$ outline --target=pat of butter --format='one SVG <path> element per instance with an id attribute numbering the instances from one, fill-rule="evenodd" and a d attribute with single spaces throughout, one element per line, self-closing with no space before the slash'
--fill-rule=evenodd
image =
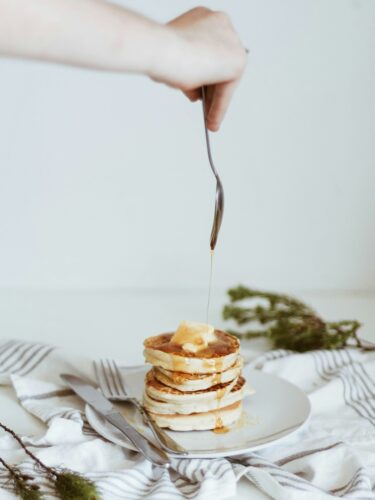
<path id="1" fill-rule="evenodd" d="M 207 347 L 208 343 L 213 342 L 217 339 L 215 334 L 215 330 L 213 326 L 206 324 L 188 321 L 182 321 L 177 330 L 171 339 L 171 342 L 181 345 L 184 350 L 195 353 Z"/>

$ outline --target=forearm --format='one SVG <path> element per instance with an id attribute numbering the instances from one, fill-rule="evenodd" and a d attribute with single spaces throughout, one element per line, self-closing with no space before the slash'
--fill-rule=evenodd
<path id="1" fill-rule="evenodd" d="M 164 25 L 155 22 L 121 7 L 102 0 L 0 0 L 0 56 L 5 56 L 34 59 L 110 71 L 132 72 L 146 75 L 157 81 L 182 90 L 192 101 L 200 98 L 200 90 L 203 85 L 208 87 L 205 113 L 207 126 L 213 131 L 218 130 L 235 88 L 244 70 L 246 58 L 243 46 L 227 15 L 201 7 L 192 9 Z"/>
<path id="2" fill-rule="evenodd" d="M 164 26 L 132 12 L 112 4 L 99 0 L 0 0 L 0 54 L 6 56 L 37 59 L 106 70 L 133 72 L 152 75 L 156 55 L 164 51 L 168 57 L 168 46 L 175 45 L 174 34 Z"/>

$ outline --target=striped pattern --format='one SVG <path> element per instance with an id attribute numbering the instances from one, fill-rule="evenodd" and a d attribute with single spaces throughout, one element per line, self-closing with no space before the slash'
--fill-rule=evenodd
<path id="1" fill-rule="evenodd" d="M 341 349 L 343 350 L 321 351 L 317 351 L 313 353 L 317 371 L 322 379 L 327 382 L 337 377 L 341 380 L 343 389 L 343 397 L 346 405 L 350 407 L 361 417 L 367 420 L 373 426 L 375 426 L 375 384 L 365 369 L 362 363 L 355 362 L 349 349 Z"/>
<path id="2" fill-rule="evenodd" d="M 314 439 L 314 429 L 320 426 L 319 415 L 312 417 L 310 427 L 297 437 L 260 452 L 224 459 L 175 459 L 170 470 L 155 467 L 134 452 L 120 452 L 118 447 L 105 441 L 92 430 L 87 422 L 81 405 L 70 391 L 45 379 L 45 374 L 63 371 L 66 361 L 59 351 L 42 344 L 10 341 L 0 345 L 0 373 L 4 376 L 12 375 L 12 381 L 20 402 L 25 409 L 45 422 L 55 432 L 53 445 L 46 434 L 41 438 L 25 437 L 25 443 L 33 447 L 35 454 L 51 453 L 56 445 L 56 464 L 64 461 L 59 456 L 59 443 L 69 450 L 69 456 L 73 457 L 75 453 L 93 458 L 95 454 L 113 461 L 117 453 L 122 461 L 124 453 L 131 461 L 107 471 L 104 466 L 85 475 L 95 482 L 104 500 L 129 499 L 173 500 L 201 498 L 218 500 L 234 495 L 238 478 L 243 476 L 272 498 L 340 498 L 375 499 L 375 385 L 370 374 L 371 368 L 375 374 L 375 357 L 363 364 L 363 355 L 349 349 L 299 354 L 284 350 L 270 351 L 252 361 L 252 366 L 266 371 L 270 365 L 273 373 L 282 372 L 286 365 L 289 369 L 297 359 L 296 366 L 305 366 L 313 367 L 309 373 L 301 373 L 301 377 L 309 378 L 313 397 L 326 392 L 334 394 L 335 406 L 345 421 L 354 426 L 356 439 L 366 435 L 366 454 L 355 448 L 358 441 L 346 442 L 351 429 L 337 428 L 319 439 Z M 37 472 L 28 460 L 19 465 L 23 472 L 32 476 L 46 494 L 53 495 L 50 483 Z M 0 466 L 0 490 L 9 491 L 9 475 Z M 329 486 L 320 482 L 324 463 L 330 471 Z M 77 367 L 83 371 L 82 363 L 77 361 Z"/>
<path id="3" fill-rule="evenodd" d="M 24 376 L 27 375 L 37 368 L 48 356 L 55 348 L 44 344 L 14 341 L 8 341 L 0 349 L 0 374 L 16 374 L 20 376 Z"/>
<path id="4" fill-rule="evenodd" d="M 330 496 L 334 497 L 371 499 L 375 498 L 375 466 L 372 470 L 360 466 L 343 485 L 328 490 L 324 490 L 296 474 L 291 474 L 287 469 L 292 462 L 308 463 L 308 457 L 318 456 L 320 460 L 330 462 L 329 458 L 324 457 L 332 451 L 345 446 L 345 442 L 337 441 L 326 446 L 303 450 L 276 460 L 272 463 L 264 460 L 256 454 L 251 454 L 246 457 L 237 457 L 232 461 L 248 468 L 247 475 L 251 481 L 254 477 L 254 469 L 266 470 L 270 476 L 282 487 L 308 493 L 315 493 L 317 498 Z M 335 379 L 340 379 L 342 386 L 342 397 L 344 404 L 372 426 L 375 426 L 375 384 L 362 362 L 355 359 L 353 355 L 354 351 L 350 349 L 316 351 L 301 355 L 305 357 L 312 356 L 314 360 L 317 375 L 326 385 Z M 264 368 L 268 362 L 297 354 L 287 351 L 279 350 L 267 353 L 256 360 L 255 365 Z M 358 421 L 358 425 L 363 426 L 364 422 Z M 374 458 L 375 456 L 375 441 L 374 443 Z"/>
<path id="5" fill-rule="evenodd" d="M 217 459 L 215 460 L 191 460 L 177 461 L 182 465 L 176 465 L 176 470 L 182 475 L 172 480 L 170 473 L 166 470 L 160 469 L 150 477 L 145 478 L 144 472 L 136 468 L 130 469 L 125 472 L 103 473 L 90 474 L 89 476 L 98 486 L 101 492 L 110 498 L 115 498 L 116 494 L 118 498 L 127 499 L 153 498 L 168 499 L 194 498 L 200 493 L 202 481 L 207 481 L 213 477 L 212 488 L 209 495 L 215 494 L 216 498 L 223 498 L 220 492 L 223 491 L 223 484 L 226 480 L 233 481 L 233 473 L 231 465 L 225 459 Z M 182 466 L 184 470 L 179 471 Z"/>
<path id="6" fill-rule="evenodd" d="M 293 354 L 293 351 L 282 349 L 277 349 L 269 351 L 262 355 L 257 357 L 251 364 L 255 369 L 261 370 L 268 362 L 279 359 L 283 358 L 292 354 Z"/>
<path id="7" fill-rule="evenodd" d="M 236 458 L 232 459 L 233 462 L 243 465 L 251 471 L 253 469 L 261 469 L 265 471 L 281 485 L 294 489 L 302 491 L 311 492 L 318 494 L 325 493 L 322 489 L 316 486 L 302 478 L 285 470 L 278 466 L 263 459 L 256 454 L 252 454 L 246 457 Z"/>

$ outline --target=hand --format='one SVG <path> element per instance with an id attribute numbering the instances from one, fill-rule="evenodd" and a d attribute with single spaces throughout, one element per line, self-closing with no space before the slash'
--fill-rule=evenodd
<path id="1" fill-rule="evenodd" d="M 199 99 L 202 85 L 207 86 L 206 99 L 206 119 L 208 128 L 213 131 L 218 130 L 231 99 L 234 90 L 244 70 L 246 59 L 245 50 L 227 15 L 201 7 L 194 9 L 163 25 L 114 4 L 96 0 L 5 0 L 0 0 L 0 55 L 30 58 L 110 71 L 122 71 L 148 75 L 155 80 L 180 89 L 193 101 Z"/>
<path id="2" fill-rule="evenodd" d="M 201 97 L 201 89 L 203 85 L 207 86 L 206 97 L 206 108 L 205 112 L 207 127 L 212 131 L 218 130 L 226 112 L 235 89 L 243 73 L 246 63 L 246 52 L 227 15 L 221 12 L 215 12 L 202 7 L 198 7 L 169 22 L 167 26 L 177 35 L 177 52 L 169 63 L 175 67 L 169 67 L 165 72 L 161 71 L 159 75 L 153 75 L 154 79 L 180 89 L 185 93 L 190 100 L 195 101 Z"/>

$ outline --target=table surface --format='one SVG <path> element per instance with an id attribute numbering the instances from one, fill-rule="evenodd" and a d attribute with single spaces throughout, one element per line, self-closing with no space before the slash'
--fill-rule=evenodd
<path id="1" fill-rule="evenodd" d="M 158 290 L 150 291 L 139 290 L 127 291 L 116 290 L 108 291 L 70 291 L 0 290 L 0 329 L 3 339 L 13 338 L 45 342 L 78 352 L 93 358 L 106 356 L 115 358 L 125 364 L 136 364 L 142 362 L 142 342 L 145 337 L 174 329 L 182 319 L 205 321 L 207 294 L 203 291 Z M 316 292 L 297 295 L 313 306 L 325 318 L 330 320 L 357 319 L 364 324 L 361 336 L 371 341 L 375 341 L 375 293 L 360 293 Z M 19 433 L 30 434 L 42 432 L 45 428 L 41 422 L 29 414 L 19 405 L 11 388 L 0 387 L 0 421 L 11 422 L 14 429 Z M 209 321 L 217 326 L 224 326 L 220 316 L 221 307 L 226 301 L 224 292 L 214 292 Z M 259 499 L 269 498 L 257 490 L 245 479 L 240 479 L 236 499 L 244 499 L 249 497 Z"/>

